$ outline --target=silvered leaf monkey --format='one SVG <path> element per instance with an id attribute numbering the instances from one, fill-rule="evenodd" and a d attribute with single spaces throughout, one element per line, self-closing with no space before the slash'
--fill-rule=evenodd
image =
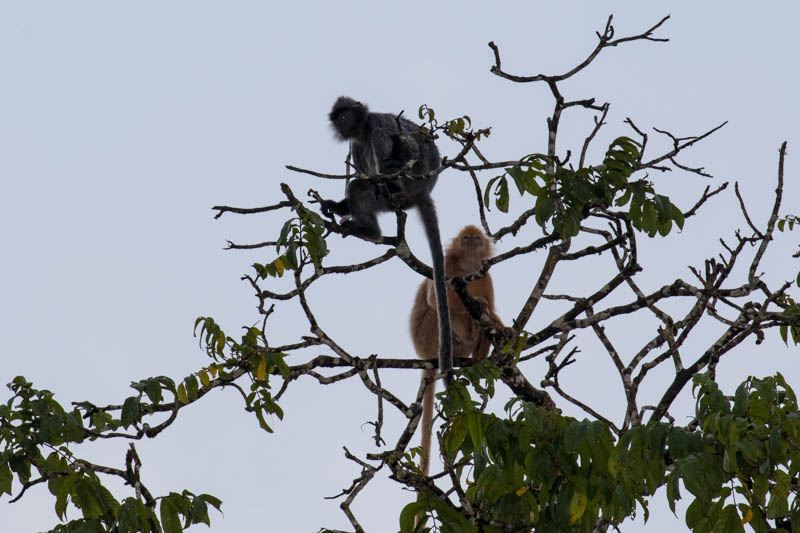
<path id="1" fill-rule="evenodd" d="M 327 216 L 333 214 L 350 217 L 340 222 L 346 233 L 372 239 L 380 238 L 381 234 L 377 219 L 378 212 L 391 211 L 396 206 L 406 209 L 414 207 L 418 209 L 430 248 L 433 267 L 433 295 L 431 299 L 437 311 L 438 351 L 439 370 L 444 376 L 446 386 L 452 374 L 452 343 L 443 254 L 437 216 L 431 193 L 436 183 L 441 160 L 431 133 L 409 120 L 389 113 L 373 113 L 361 102 L 342 96 L 334 104 L 329 117 L 337 137 L 343 141 L 349 141 L 353 162 L 359 176 L 348 184 L 345 198 L 338 202 L 324 199 L 320 203 L 322 212 Z M 371 178 L 389 175 L 385 188 L 379 186 L 379 182 Z"/>

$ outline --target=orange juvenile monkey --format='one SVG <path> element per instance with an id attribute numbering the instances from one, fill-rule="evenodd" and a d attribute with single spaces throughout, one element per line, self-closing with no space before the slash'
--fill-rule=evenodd
<path id="1" fill-rule="evenodd" d="M 487 334 L 469 314 L 460 297 L 449 287 L 447 292 L 452 334 L 452 357 L 471 357 L 476 361 L 483 360 L 488 354 L 491 342 Z M 410 331 L 415 350 L 420 359 L 436 359 L 438 351 L 438 334 L 437 311 L 434 289 L 431 280 L 427 279 L 420 284 L 410 316 Z M 447 277 L 464 276 L 480 269 L 482 261 L 491 255 L 491 243 L 479 228 L 471 225 L 463 228 L 444 253 L 445 272 Z M 430 458 L 433 405 L 435 382 L 427 387 L 423 399 L 421 445 L 425 453 L 421 466 L 424 474 L 428 475 Z M 503 324 L 494 311 L 494 291 L 491 277 L 487 272 L 485 277 L 468 282 L 467 289 L 471 296 L 485 304 L 487 314 L 500 328 Z M 423 380 L 434 375 L 435 370 L 423 370 Z"/>

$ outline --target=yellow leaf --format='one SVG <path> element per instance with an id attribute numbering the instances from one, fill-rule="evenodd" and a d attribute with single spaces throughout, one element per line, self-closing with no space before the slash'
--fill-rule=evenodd
<path id="1" fill-rule="evenodd" d="M 285 267 L 282 259 L 279 256 L 273 263 L 277 271 L 279 276 L 282 276 L 285 270 Z"/>
<path id="2" fill-rule="evenodd" d="M 525 486 L 522 487 L 516 491 L 516 495 L 519 496 L 521 496 L 529 489 Z"/>
<path id="3" fill-rule="evenodd" d="M 178 386 L 177 391 L 178 400 L 185 404 L 189 404 L 189 400 L 184 384 L 182 383 Z"/>
<path id="4" fill-rule="evenodd" d="M 570 512 L 569 525 L 574 525 L 584 514 L 587 504 L 587 496 L 585 492 L 576 492 L 573 496 L 570 506 Z"/>
<path id="5" fill-rule="evenodd" d="M 747 524 L 752 519 L 754 515 L 752 509 L 748 508 L 747 512 L 741 522 L 742 525 Z"/>
<path id="6" fill-rule="evenodd" d="M 216 378 L 218 370 L 216 366 L 214 365 L 212 365 L 208 367 L 208 370 L 212 377 Z"/>
<path id="7" fill-rule="evenodd" d="M 266 377 L 266 358 L 262 353 L 260 356 L 260 361 L 256 371 L 256 377 L 255 375 L 257 381 L 264 381 Z"/>
<path id="8" fill-rule="evenodd" d="M 197 374 L 203 386 L 208 387 L 210 384 L 210 380 L 208 374 L 205 370 L 202 370 Z"/>

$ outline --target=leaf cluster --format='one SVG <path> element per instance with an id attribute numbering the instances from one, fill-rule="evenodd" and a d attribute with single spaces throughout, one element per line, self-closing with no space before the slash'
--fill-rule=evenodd
<path id="1" fill-rule="evenodd" d="M 436 118 L 436 114 L 434 109 L 427 105 L 423 104 L 418 108 L 418 117 L 426 123 L 422 130 L 430 132 L 442 131 L 451 139 L 463 142 L 477 141 L 484 137 L 488 137 L 491 132 L 489 129 L 473 130 L 471 118 L 467 115 L 446 121 L 440 125 Z"/>
<path id="2" fill-rule="evenodd" d="M 200 325 L 199 337 L 201 345 L 216 362 L 196 374 L 206 388 L 210 383 L 208 372 L 215 378 L 218 371 L 221 380 L 230 382 L 236 377 L 231 371 L 240 367 L 250 374 L 252 381 L 249 394 L 245 394 L 246 408 L 256 414 L 260 427 L 269 432 L 273 431 L 266 420 L 268 415 L 276 415 L 279 419 L 283 419 L 283 411 L 273 398 L 271 391 L 270 376 L 278 372 L 284 380 L 289 378 L 290 369 L 285 361 L 286 353 L 267 351 L 263 332 L 257 327 L 247 327 L 239 342 L 226 334 L 212 317 L 199 317 L 195 323 L 195 336 Z M 194 395 L 189 394 L 189 401 L 196 399 L 196 383 L 193 387 Z M 196 382 L 195 375 L 191 375 L 184 381 Z"/>
<path id="3" fill-rule="evenodd" d="M 269 277 L 281 277 L 287 269 L 296 271 L 305 262 L 311 262 L 315 267 L 320 268 L 322 260 L 329 252 L 324 236 L 325 230 L 324 220 L 316 213 L 305 209 L 294 208 L 297 216 L 291 218 L 284 223 L 276 243 L 276 250 L 279 256 L 270 263 L 262 264 L 256 263 L 252 265 L 260 280 Z"/>
<path id="4" fill-rule="evenodd" d="M 671 231 L 673 222 L 682 230 L 684 223 L 683 213 L 665 195 L 657 194 L 646 178 L 631 180 L 631 176 L 639 169 L 641 161 L 641 144 L 627 137 L 619 137 L 611 143 L 602 164 L 575 170 L 555 163 L 552 159 L 540 154 L 531 154 L 522 159 L 519 164 L 505 169 L 505 173 L 490 180 L 485 188 L 484 203 L 488 210 L 490 206 L 490 194 L 493 194 L 495 206 L 502 212 L 508 212 L 509 206 L 508 177 L 512 179 L 521 197 L 527 194 L 535 197 L 534 211 L 536 222 L 545 230 L 550 223 L 554 232 L 561 237 L 571 237 L 578 234 L 582 220 L 588 216 L 592 208 L 607 208 L 613 205 L 620 207 L 628 206 L 627 212 L 634 227 L 652 237 L 658 233 L 665 236 Z"/>
<path id="5" fill-rule="evenodd" d="M 414 532 L 414 517 L 424 512 L 432 519 L 435 530 L 444 532 L 559 531 L 591 532 L 600 519 L 614 526 L 637 512 L 637 504 L 648 518 L 647 497 L 665 485 L 668 502 L 674 513 L 682 484 L 694 498 L 686 513 L 686 523 L 694 533 L 743 531 L 746 523 L 758 532 L 774 531 L 766 521 L 774 519 L 779 531 L 796 531 L 800 524 L 797 477 L 800 463 L 800 418 L 794 393 L 780 374 L 762 380 L 750 378 L 738 387 L 733 401 L 724 396 L 707 374 L 695 375 L 698 429 L 684 428 L 661 422 L 635 426 L 617 438 L 603 421 L 578 420 L 513 399 L 507 406 L 507 419 L 481 412 L 470 396 L 465 379 L 441 395 L 446 422 L 442 439 L 446 463 L 454 464 L 457 478 L 466 480 L 465 501 L 471 513 L 429 490 L 405 508 L 401 517 L 401 532 Z M 417 526 L 419 532 L 429 527 L 428 519 Z"/>
<path id="6" fill-rule="evenodd" d="M 9 385 L 13 395 L 0 409 L 0 494 L 11 494 L 14 477 L 25 488 L 46 481 L 48 490 L 55 498 L 55 513 L 64 523 L 53 528 L 51 532 L 88 533 L 112 531 L 122 533 L 161 531 L 175 533 L 198 523 L 210 524 L 208 504 L 220 510 L 221 502 L 209 494 L 198 495 L 185 491 L 156 498 L 130 497 L 118 500 L 103 483 L 96 466 L 73 455 L 68 445 L 81 443 L 88 438 L 93 440 L 102 429 L 126 427 L 138 419 L 140 410 L 139 401 L 126 400 L 120 420 L 85 403 L 67 412 L 54 398 L 50 391 L 36 389 L 22 377 L 17 377 Z M 133 384 L 141 393 L 145 391 L 157 404 L 160 399 L 160 384 L 169 386 L 175 391 L 174 382 L 170 385 L 164 377 Z M 67 521 L 69 504 L 79 511 L 80 518 Z M 118 471 L 122 475 L 134 476 L 130 455 L 126 472 Z M 32 479 L 34 469 L 39 474 L 38 479 Z M 84 426 L 83 418 L 88 420 L 89 427 Z"/>
<path id="7" fill-rule="evenodd" d="M 745 523 L 758 533 L 800 531 L 800 503 L 797 477 L 800 470 L 800 415 L 795 394 L 780 373 L 763 379 L 749 378 L 738 387 L 733 398 L 726 397 L 708 375 L 699 374 L 694 377 L 694 387 L 697 391 L 697 419 L 706 438 L 703 448 L 676 457 L 676 465 L 668 482 L 668 497 L 672 507 L 678 496 L 677 477 L 695 497 L 686 514 L 686 523 L 695 533 L 744 531 Z M 772 519 L 775 525 L 767 524 Z"/>

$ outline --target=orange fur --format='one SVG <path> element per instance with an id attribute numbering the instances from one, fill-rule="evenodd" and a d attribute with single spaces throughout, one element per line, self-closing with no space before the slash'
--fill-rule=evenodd
<path id="1" fill-rule="evenodd" d="M 434 288 L 431 280 L 426 279 L 419 286 L 410 316 L 410 331 L 415 350 L 420 359 L 436 359 L 438 352 L 438 327 Z M 491 341 L 486 333 L 469 314 L 460 297 L 448 287 L 448 301 L 452 331 L 453 357 L 472 357 L 476 362 L 486 358 L 491 347 Z M 491 242 L 479 228 L 471 225 L 464 227 L 453 240 L 444 255 L 446 277 L 463 276 L 480 269 L 482 261 L 491 255 Z M 431 445 L 431 428 L 435 383 L 430 383 L 423 398 L 423 412 L 420 424 L 422 428 L 422 447 L 425 453 L 420 468 L 428 475 Z M 502 322 L 496 314 L 494 308 L 494 292 L 491 276 L 487 273 L 483 278 L 470 281 L 467 286 L 469 294 L 483 303 L 489 318 L 502 328 Z M 425 370 L 422 379 L 433 377 L 435 370 Z"/>

